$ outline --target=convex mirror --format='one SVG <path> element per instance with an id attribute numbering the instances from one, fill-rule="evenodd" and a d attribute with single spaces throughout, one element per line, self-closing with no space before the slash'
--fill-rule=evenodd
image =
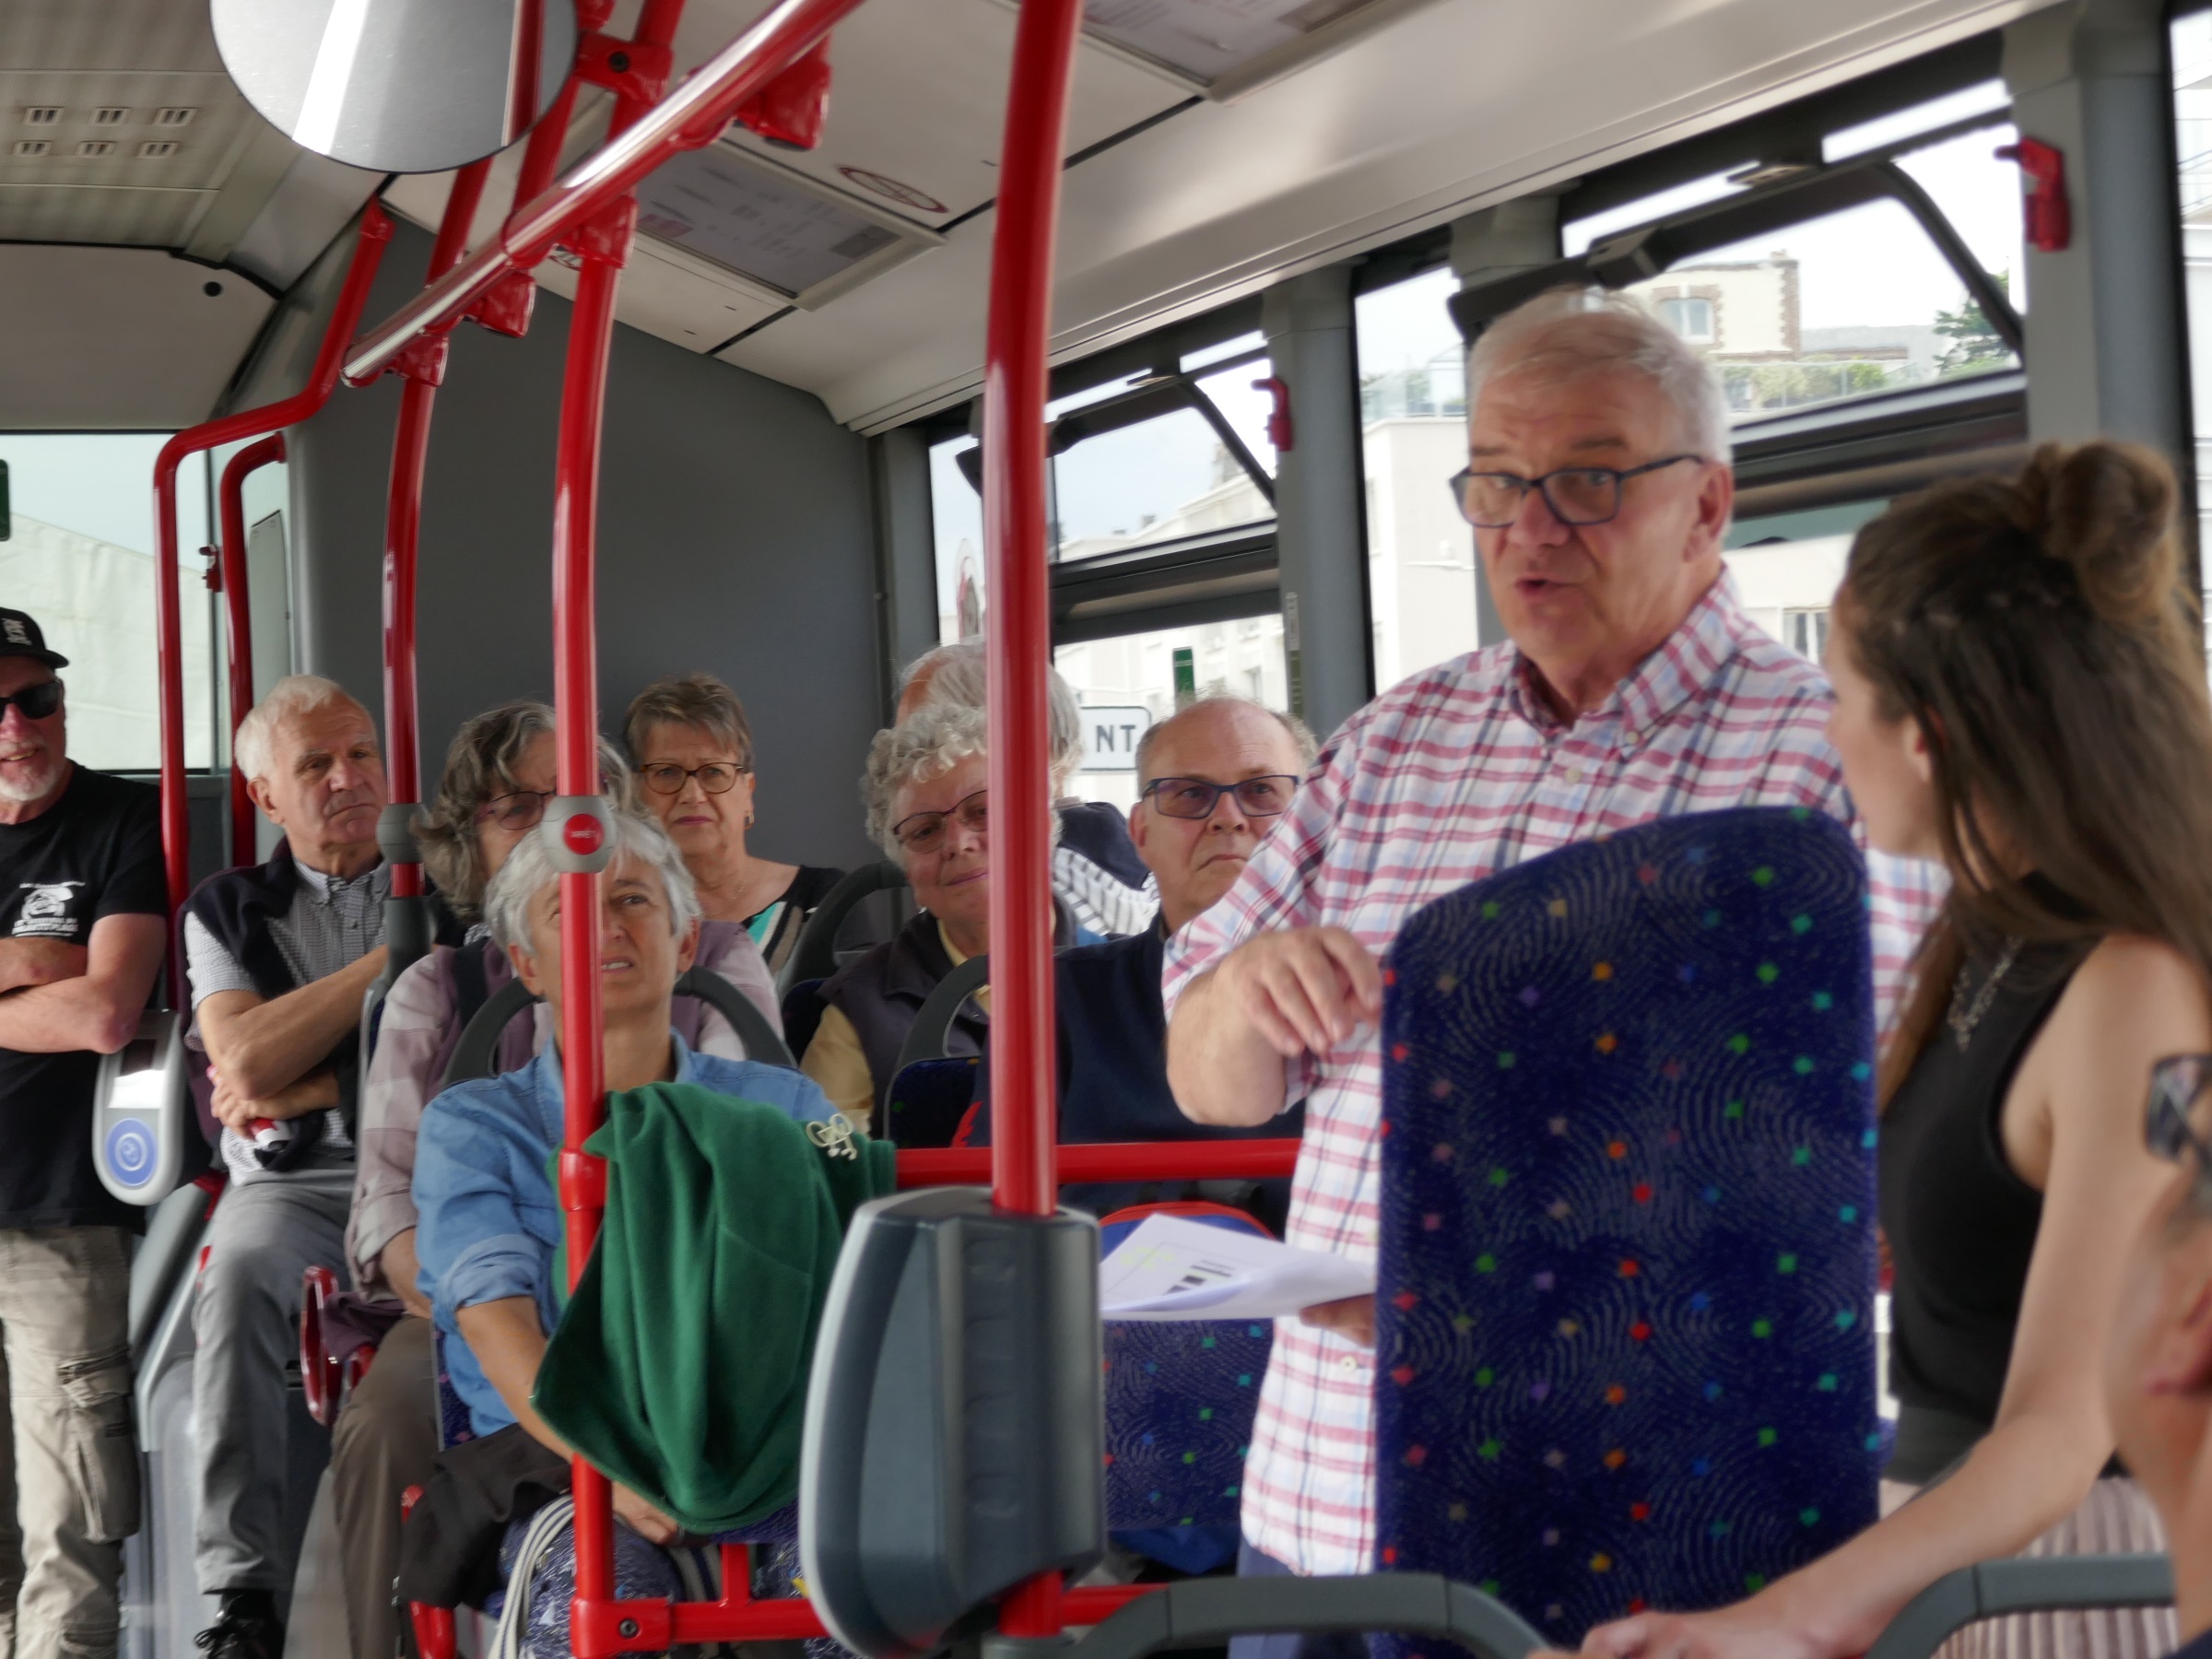
<path id="1" fill-rule="evenodd" d="M 447 171 L 498 152 L 525 134 L 555 98 L 574 60 L 578 32 L 573 0 L 211 0 L 211 21 L 224 66 L 256 112 L 306 149 L 373 171 L 408 173 Z"/>

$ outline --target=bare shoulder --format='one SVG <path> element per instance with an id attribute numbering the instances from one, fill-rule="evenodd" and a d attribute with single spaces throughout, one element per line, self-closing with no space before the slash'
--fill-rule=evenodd
<path id="1" fill-rule="evenodd" d="M 2131 1077 L 2165 1054 L 2212 1049 L 2212 996 L 2198 968 L 2169 943 L 2139 935 L 2114 935 L 2098 944 L 2080 966 L 2053 1012 L 2051 1030 L 2065 1034 L 2059 1052 L 2076 1057 L 2076 1065 L 2107 1082 L 2124 1073 Z"/>

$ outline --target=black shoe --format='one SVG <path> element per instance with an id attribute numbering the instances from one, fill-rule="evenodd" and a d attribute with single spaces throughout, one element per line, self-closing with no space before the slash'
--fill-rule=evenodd
<path id="1" fill-rule="evenodd" d="M 227 1593 L 222 1599 L 217 1625 L 195 1635 L 194 1645 L 207 1654 L 209 1659 L 282 1659 L 285 1644 L 285 1625 L 275 1615 L 273 1598 L 265 1592 Z"/>

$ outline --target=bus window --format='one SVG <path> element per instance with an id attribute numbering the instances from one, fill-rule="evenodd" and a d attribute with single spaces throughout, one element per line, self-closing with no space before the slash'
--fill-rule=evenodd
<path id="1" fill-rule="evenodd" d="M 1810 660 L 1818 661 L 1826 644 L 1834 594 L 1841 581 L 1853 533 L 1887 506 L 1886 500 L 1871 500 L 1740 520 L 1731 527 L 1725 560 L 1747 616 L 1780 642 Z"/>
<path id="2" fill-rule="evenodd" d="M 1451 270 L 1441 268 L 1360 296 L 1355 300 L 1369 560 L 1368 585 L 1375 688 L 1379 690 L 1477 646 L 1477 569 L 1473 534 L 1452 502 L 1446 481 L 1465 464 L 1464 347 L 1444 305 L 1457 284 Z"/>
<path id="3" fill-rule="evenodd" d="M 1278 612 L 1259 616 L 1094 640 L 1057 647 L 1054 661 L 1087 709 L 1143 708 L 1151 721 L 1162 720 L 1193 697 L 1225 694 L 1244 697 L 1278 711 L 1289 707 L 1282 621 Z M 1075 787 L 1080 796 L 1124 806 L 1135 804 L 1136 785 L 1133 753 L 1094 747 Z"/>
<path id="4" fill-rule="evenodd" d="M 67 687 L 71 757 L 97 770 L 146 771 L 159 767 L 155 631 L 153 510 L 147 482 L 166 433 L 53 434 L 0 433 L 0 459 L 7 464 L 12 500 L 12 536 L 0 544 L 0 585 L 8 605 L 34 616 L 53 648 L 72 660 L 62 674 Z M 208 507 L 208 463 L 195 457 L 179 475 L 186 766 L 201 770 L 213 764 L 220 642 L 215 596 L 206 587 L 196 548 L 216 539 Z"/>
<path id="5" fill-rule="evenodd" d="M 2212 461 L 2207 461 L 2207 442 L 2212 441 L 2212 11 L 2201 10 L 2175 18 L 2171 27 L 2171 43 L 2185 301 L 2197 473 L 2200 578 L 2205 561 L 2202 551 L 2212 536 Z M 2212 662 L 2212 623 L 2207 624 L 2207 658 Z"/>
<path id="6" fill-rule="evenodd" d="M 930 473 L 940 643 L 951 643 L 981 633 L 983 611 L 983 539 L 981 499 L 959 467 L 959 456 L 976 450 L 974 440 L 963 437 L 935 444 L 930 451 Z"/>

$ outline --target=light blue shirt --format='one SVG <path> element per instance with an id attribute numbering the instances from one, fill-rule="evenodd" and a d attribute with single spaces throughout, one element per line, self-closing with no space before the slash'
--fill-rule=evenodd
<path id="1" fill-rule="evenodd" d="M 552 1264 L 564 1230 L 549 1162 L 563 1138 L 563 1084 L 559 1057 L 550 1045 L 527 1065 L 501 1076 L 459 1083 L 433 1099 L 421 1120 L 413 1184 L 418 1223 L 418 1288 L 432 1302 L 447 1376 L 468 1410 L 474 1433 L 483 1437 L 516 1420 L 457 1332 L 458 1309 L 523 1295 L 535 1299 L 542 1328 L 550 1335 L 559 1319 Z M 827 1120 L 834 1110 L 817 1084 L 795 1070 L 696 1053 L 675 1033 L 676 1081 L 778 1107 L 798 1122 Z"/>

